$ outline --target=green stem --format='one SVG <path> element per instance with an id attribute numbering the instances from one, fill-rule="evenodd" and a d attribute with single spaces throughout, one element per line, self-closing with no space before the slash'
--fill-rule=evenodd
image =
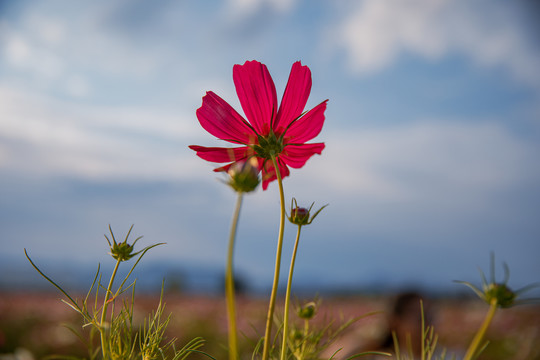
<path id="1" fill-rule="evenodd" d="M 237 329 L 236 317 L 235 294 L 234 286 L 233 263 L 233 258 L 235 238 L 243 196 L 243 192 L 238 192 L 237 200 L 232 222 L 229 240 L 227 261 L 225 279 L 225 283 L 226 303 L 228 315 L 229 350 L 229 360 L 238 360 Z"/>
<path id="2" fill-rule="evenodd" d="M 121 260 L 117 260 L 117 261 L 110 279 L 106 292 L 103 305 L 100 323 L 100 333 L 101 343 L 102 349 L 103 359 L 108 359 L 108 349 L 106 341 L 106 335 L 105 320 L 109 303 L 109 297 L 112 292 L 112 286 L 118 270 Z"/>
<path id="3" fill-rule="evenodd" d="M 423 303 L 421 299 L 420 301 L 421 315 L 421 334 L 422 332 L 421 341 L 421 360 L 425 360 L 426 358 L 425 347 L 426 341 L 425 322 Z"/>
<path id="4" fill-rule="evenodd" d="M 283 240 L 285 220 L 285 209 L 283 185 L 281 176 L 275 156 L 272 154 L 271 159 L 275 170 L 279 188 L 281 212 L 280 215 L 280 226 L 279 230 L 276 255 L 274 277 L 272 289 L 270 297 L 264 340 L 263 349 L 262 360 L 267 360 L 269 356 L 270 343 L 270 339 L 272 327 L 277 291 L 279 281 L 281 258 L 283 244 Z"/>
<path id="5" fill-rule="evenodd" d="M 300 355 L 301 353 L 301 359 L 304 359 L 306 354 L 305 355 L 306 349 L 306 345 L 308 340 L 309 330 L 309 319 L 304 319 L 304 332 L 302 341 L 301 350 Z"/>
<path id="6" fill-rule="evenodd" d="M 475 359 L 478 354 L 477 353 L 482 341 L 485 334 L 494 316 L 498 306 L 497 303 L 497 299 L 493 299 L 490 304 L 490 307 L 487 314 L 485 319 L 480 328 L 473 339 L 465 355 L 464 360 L 470 360 Z"/>
<path id="7" fill-rule="evenodd" d="M 284 310 L 283 333 L 283 337 L 281 353 L 281 360 L 285 360 L 287 351 L 288 328 L 289 324 L 289 311 L 290 295 L 291 291 L 293 274 L 295 263 L 296 256 L 299 243 L 302 225 L 298 225 L 297 234 L 292 256 L 290 265 L 289 274 L 286 292 L 285 299 Z"/>

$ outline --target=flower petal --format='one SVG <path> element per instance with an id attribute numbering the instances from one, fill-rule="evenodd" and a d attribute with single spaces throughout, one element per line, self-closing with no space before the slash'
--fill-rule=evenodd
<path id="1" fill-rule="evenodd" d="M 232 142 L 239 143 L 248 144 L 256 138 L 252 128 L 248 124 L 244 118 L 239 114 L 225 101 L 213 92 L 209 91 L 203 98 L 202 106 L 196 112 L 197 117 L 202 127 L 211 134 L 218 138 Z"/>
<path id="2" fill-rule="evenodd" d="M 281 129 L 285 129 L 291 122 L 302 114 L 308 99 L 311 90 L 312 82 L 310 69 L 306 66 L 302 66 L 300 61 L 293 64 L 284 94 L 281 102 L 276 121 L 273 127 L 279 134 Z"/>
<path id="3" fill-rule="evenodd" d="M 221 163 L 241 160 L 247 157 L 248 153 L 251 149 L 247 147 L 232 148 L 212 147 L 205 147 L 196 145 L 192 145 L 188 147 L 197 152 L 198 156 L 203 159 L 212 162 L 217 162 Z"/>
<path id="4" fill-rule="evenodd" d="M 214 169 L 213 171 L 216 172 L 228 172 L 230 167 L 237 162 L 234 162 Z"/>
<path id="5" fill-rule="evenodd" d="M 275 86 L 266 66 L 256 61 L 246 61 L 244 65 L 234 65 L 233 70 L 233 78 L 239 99 L 244 112 L 248 120 L 255 129 L 257 133 L 264 136 L 268 135 L 273 118 L 276 114 L 277 108 L 277 98 Z"/>
<path id="6" fill-rule="evenodd" d="M 303 167 L 309 158 L 315 154 L 320 154 L 325 147 L 325 143 L 312 143 L 314 144 L 288 145 L 287 145 L 284 150 L 279 156 L 280 160 L 281 158 L 285 164 L 294 168 L 299 168 Z"/>
<path id="7" fill-rule="evenodd" d="M 267 189 L 269 183 L 277 179 L 277 177 L 274 166 L 270 160 L 267 160 L 264 164 L 262 171 L 262 186 L 263 190 Z M 290 175 L 290 172 L 286 164 L 278 157 L 277 161 L 280 173 L 282 179 Z"/>
<path id="8" fill-rule="evenodd" d="M 223 171 L 228 172 L 230 167 L 234 165 L 236 162 L 237 161 L 230 163 L 220 167 L 214 169 L 213 171 L 216 172 L 221 172 Z M 264 160 L 258 157 L 256 157 L 256 158 L 258 162 L 258 170 L 261 171 L 263 167 L 264 161 Z M 244 159 L 239 159 L 239 161 L 242 160 Z"/>
<path id="9" fill-rule="evenodd" d="M 300 144 L 315 138 L 321 131 L 324 123 L 325 117 L 324 113 L 326 109 L 327 101 L 326 99 L 325 101 L 316 106 L 299 119 L 293 123 L 287 131 L 285 137 L 285 141 L 291 143 Z"/>

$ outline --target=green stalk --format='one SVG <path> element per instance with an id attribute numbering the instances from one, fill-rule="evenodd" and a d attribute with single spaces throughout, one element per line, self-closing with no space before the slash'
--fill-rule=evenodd
<path id="1" fill-rule="evenodd" d="M 299 243 L 302 225 L 298 225 L 297 235 L 292 256 L 290 265 L 288 281 L 286 292 L 284 310 L 283 333 L 283 337 L 281 353 L 281 360 L 285 360 L 287 351 L 288 328 L 290 295 L 291 291 L 293 274 L 295 263 L 296 256 Z"/>
<path id="2" fill-rule="evenodd" d="M 279 188 L 281 213 L 280 214 L 280 225 L 278 237 L 276 256 L 274 277 L 272 289 L 270 297 L 264 340 L 263 349 L 262 360 L 268 360 L 270 345 L 270 339 L 272 327 L 277 291 L 279 281 L 281 258 L 283 244 L 283 240 L 285 220 L 285 211 L 284 194 L 282 180 L 275 155 L 271 155 L 271 160 L 275 169 Z"/>
<path id="3" fill-rule="evenodd" d="M 425 360 L 426 356 L 425 349 L 426 340 L 425 323 L 423 304 L 422 300 L 420 300 L 421 314 L 421 330 L 422 334 L 421 339 L 421 360 Z"/>
<path id="4" fill-rule="evenodd" d="M 467 351 L 463 360 L 471 360 L 476 358 L 478 354 L 477 353 L 478 349 L 480 346 L 484 336 L 496 312 L 498 306 L 497 299 L 495 298 L 491 300 L 489 309 L 485 319 L 480 328 L 473 339 Z"/>
<path id="5" fill-rule="evenodd" d="M 304 332 L 302 341 L 301 350 L 300 355 L 301 353 L 301 359 L 304 359 L 306 350 L 306 346 L 309 333 L 309 319 L 304 319 Z"/>
<path id="6" fill-rule="evenodd" d="M 225 286 L 226 302 L 228 317 L 229 349 L 229 360 L 238 360 L 237 329 L 236 317 L 235 294 L 234 286 L 233 263 L 233 257 L 236 232 L 243 196 L 243 192 L 238 192 L 237 200 L 232 222 L 229 240 L 227 261 L 225 279 Z"/>
<path id="7" fill-rule="evenodd" d="M 112 286 L 121 260 L 117 260 L 117 261 L 110 279 L 105 295 L 99 328 L 100 330 L 100 334 L 102 349 L 103 359 L 108 359 L 108 347 L 106 342 L 106 338 L 105 334 L 106 330 L 104 325 L 108 307 L 109 303 L 109 297 L 112 292 Z"/>

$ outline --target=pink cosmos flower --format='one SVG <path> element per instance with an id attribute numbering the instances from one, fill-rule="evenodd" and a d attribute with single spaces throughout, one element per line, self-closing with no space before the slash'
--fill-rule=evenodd
<path id="1" fill-rule="evenodd" d="M 298 61 L 293 64 L 286 88 L 279 107 L 274 83 L 265 65 L 256 61 L 248 61 L 243 65 L 233 65 L 233 79 L 239 99 L 247 121 L 226 102 L 220 97 L 209 90 L 203 98 L 202 105 L 196 112 L 197 118 L 204 129 L 218 138 L 242 146 L 231 148 L 217 147 L 189 146 L 200 158 L 212 162 L 221 163 L 230 162 L 224 166 L 214 169 L 214 171 L 226 171 L 235 163 L 255 156 L 258 161 L 258 169 L 262 172 L 263 190 L 267 189 L 269 183 L 277 178 L 276 171 L 270 158 L 275 157 L 282 179 L 290 174 L 289 167 L 301 168 L 313 154 L 320 154 L 325 147 L 324 143 L 305 143 L 318 135 L 322 129 L 327 99 L 309 111 L 303 112 L 310 93 L 312 83 L 310 69 Z"/>

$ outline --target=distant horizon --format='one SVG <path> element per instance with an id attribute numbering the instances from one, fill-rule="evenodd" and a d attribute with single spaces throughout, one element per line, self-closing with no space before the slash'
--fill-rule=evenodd
<path id="1" fill-rule="evenodd" d="M 377 277 L 355 281 L 351 279 L 342 279 L 333 282 L 329 281 L 320 282 L 316 279 L 310 278 L 305 272 L 294 278 L 292 292 L 299 296 L 360 296 L 393 295 L 405 292 L 416 292 L 427 297 L 460 298 L 476 298 L 475 294 L 464 285 L 452 282 L 445 284 L 441 282 L 396 282 L 384 277 Z M 168 293 L 215 296 L 223 294 L 224 278 L 224 270 L 214 266 L 202 266 L 194 264 L 178 265 L 171 261 L 152 260 L 144 262 L 144 258 L 130 278 L 129 284 L 136 279 L 136 288 L 140 293 L 159 294 L 163 282 L 163 289 Z M 82 263 L 75 261 L 60 265 L 49 259 L 42 261 L 32 258 L 44 273 L 61 286 L 71 291 L 84 293 L 88 291 L 92 280 L 96 273 L 98 264 Z M 30 263 L 24 264 L 0 256 L 0 271 L 4 274 L 18 274 L 14 279 L 9 276 L 0 276 L 0 291 L 47 292 L 57 292 L 61 298 L 61 293 L 35 270 Z M 272 279 L 254 279 L 246 276 L 249 272 L 238 270 L 234 273 L 240 286 L 239 293 L 254 296 L 266 297 L 269 293 Z M 114 265 L 110 264 L 99 264 L 102 277 L 107 278 Z M 474 279 L 455 279 L 469 281 L 477 286 L 481 286 L 479 275 L 473 271 Z M 134 263 L 127 262 L 120 268 L 120 274 L 125 274 Z M 524 298 L 538 297 L 540 293 L 537 289 L 524 294 Z M 284 292 L 286 278 L 282 276 L 279 288 L 280 292 Z"/>

